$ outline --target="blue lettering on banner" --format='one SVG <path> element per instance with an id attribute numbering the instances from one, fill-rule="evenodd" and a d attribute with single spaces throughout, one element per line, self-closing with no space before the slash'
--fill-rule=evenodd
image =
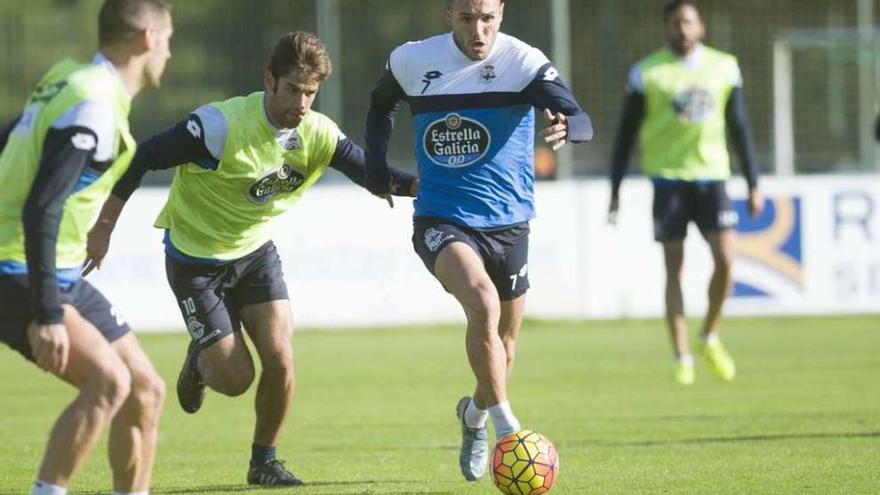
<path id="1" fill-rule="evenodd" d="M 866 191 L 850 191 L 836 193 L 833 198 L 834 226 L 834 240 L 840 242 L 845 231 L 855 229 L 857 233 L 864 236 L 864 240 L 871 242 L 874 238 L 871 226 L 876 214 L 876 205 L 873 197 Z"/>

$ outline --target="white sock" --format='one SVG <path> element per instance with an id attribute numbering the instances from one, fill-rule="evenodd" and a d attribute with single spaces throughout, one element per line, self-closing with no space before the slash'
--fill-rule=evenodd
<path id="1" fill-rule="evenodd" d="M 514 415 L 511 408 L 509 401 L 505 401 L 488 408 L 488 413 L 492 419 L 497 438 L 499 439 L 504 436 L 521 430 L 520 423 Z"/>
<path id="2" fill-rule="evenodd" d="M 31 495 L 67 495 L 67 488 L 51 484 L 38 480 L 34 484 L 34 486 Z"/>
<path id="3" fill-rule="evenodd" d="M 690 354 L 685 354 L 678 357 L 677 361 L 678 363 L 684 365 L 690 365 L 692 366 L 694 362 L 694 357 Z"/>
<path id="4" fill-rule="evenodd" d="M 470 428 L 481 428 L 485 427 L 489 415 L 487 410 L 479 409 L 475 402 L 471 399 L 464 411 L 464 424 Z"/>
<path id="5" fill-rule="evenodd" d="M 713 344 L 719 341 L 719 339 L 717 333 L 713 333 L 706 335 L 702 335 L 701 338 L 706 345 Z"/>
<path id="6" fill-rule="evenodd" d="M 149 495 L 149 491 L 131 492 L 122 492 L 114 490 L 113 492 L 112 490 L 112 495 Z"/>

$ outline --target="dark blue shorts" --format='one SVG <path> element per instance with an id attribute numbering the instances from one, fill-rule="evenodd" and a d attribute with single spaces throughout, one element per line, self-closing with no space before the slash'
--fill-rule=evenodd
<path id="1" fill-rule="evenodd" d="M 0 340 L 23 355 L 27 359 L 33 361 L 32 351 L 26 335 L 27 326 L 33 321 L 29 298 L 29 283 L 27 275 L 0 275 Z M 95 326 L 108 342 L 113 342 L 130 332 L 130 327 L 117 313 L 109 301 L 96 289 L 86 281 L 81 279 L 69 287 L 61 290 L 62 303 L 72 305 L 83 318 Z"/>
<path id="2" fill-rule="evenodd" d="M 653 215 L 655 240 L 660 241 L 685 239 L 689 222 L 693 221 L 704 235 L 736 227 L 738 217 L 726 192 L 724 181 L 700 182 L 674 181 L 654 181 Z"/>
<path id="3" fill-rule="evenodd" d="M 530 228 L 527 222 L 498 229 L 488 230 L 478 230 L 454 224 L 442 219 L 420 217 L 414 220 L 414 232 L 412 240 L 416 252 L 433 275 L 437 256 L 445 246 L 453 242 L 462 242 L 468 245 L 483 259 L 486 270 L 497 290 L 501 301 L 510 301 L 526 293 L 530 286 L 528 276 L 528 241 Z"/>
<path id="4" fill-rule="evenodd" d="M 274 244 L 270 241 L 252 253 L 236 260 L 217 265 L 203 265 L 188 263 L 166 255 L 166 275 L 177 300 L 188 331 L 198 349 L 204 349 L 228 335 L 241 330 L 241 324 L 238 314 L 241 307 L 278 300 L 289 299 L 280 259 Z"/>

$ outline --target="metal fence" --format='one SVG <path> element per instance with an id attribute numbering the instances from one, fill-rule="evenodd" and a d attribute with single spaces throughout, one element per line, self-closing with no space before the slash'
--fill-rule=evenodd
<path id="1" fill-rule="evenodd" d="M 442 16 L 442 0 L 176 0 L 173 55 L 162 89 L 139 97 L 132 115 L 135 137 L 144 138 L 184 117 L 190 110 L 204 103 L 259 90 L 269 51 L 279 35 L 290 30 L 314 30 L 327 40 L 337 70 L 322 92 L 317 106 L 336 119 L 347 134 L 360 141 L 369 92 L 383 68 L 388 52 L 404 41 L 423 38 L 446 30 Z M 562 74 L 593 119 L 598 135 L 593 143 L 573 149 L 575 174 L 605 174 L 618 121 L 627 72 L 632 63 L 663 45 L 662 0 L 508 0 L 503 30 L 543 49 L 553 59 L 555 48 L 568 45 L 572 69 Z M 839 46 L 795 52 L 790 76 L 795 83 L 793 102 L 796 171 L 867 170 L 875 166 L 857 137 L 864 134 L 865 118 L 856 116 L 877 111 L 878 50 Z M 797 30 L 871 29 L 877 22 L 879 0 L 703 0 L 702 5 L 709 32 L 707 43 L 738 55 L 743 70 L 748 111 L 753 124 L 762 169 L 772 169 L 774 162 L 774 43 Z M 0 0 L 0 120 L 15 116 L 35 82 L 51 63 L 64 56 L 87 58 L 94 49 L 95 19 L 101 0 Z M 405 167 L 413 167 L 411 126 L 404 110 L 391 144 L 391 159 Z M 554 35 L 567 30 L 572 34 L 562 45 Z M 553 7 L 565 6 L 567 11 L 554 17 Z M 554 25 L 553 18 L 569 21 L 567 26 Z"/>

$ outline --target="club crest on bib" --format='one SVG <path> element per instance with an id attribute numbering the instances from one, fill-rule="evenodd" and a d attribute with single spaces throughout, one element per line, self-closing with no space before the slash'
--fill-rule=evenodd
<path id="1" fill-rule="evenodd" d="M 298 132 L 295 129 L 287 135 L 282 138 L 279 142 L 284 149 L 288 151 L 293 151 L 302 148 L 301 138 Z"/>
<path id="2" fill-rule="evenodd" d="M 475 163 L 484 157 L 488 151 L 491 144 L 491 137 L 487 128 L 481 123 L 476 120 L 464 117 L 456 113 L 451 113 L 427 126 L 423 139 L 424 152 L 431 161 L 441 166 L 455 168 L 464 167 Z"/>
<path id="3" fill-rule="evenodd" d="M 285 164 L 278 169 L 259 179 L 247 188 L 246 195 L 251 202 L 260 205 L 266 204 L 272 196 L 289 193 L 294 191 L 300 187 L 305 181 L 305 177 L 289 165 Z"/>
<path id="4" fill-rule="evenodd" d="M 672 105 L 675 113 L 681 121 L 697 123 L 704 121 L 715 108 L 715 100 L 707 90 L 694 86 L 677 94 L 673 100 Z"/>

